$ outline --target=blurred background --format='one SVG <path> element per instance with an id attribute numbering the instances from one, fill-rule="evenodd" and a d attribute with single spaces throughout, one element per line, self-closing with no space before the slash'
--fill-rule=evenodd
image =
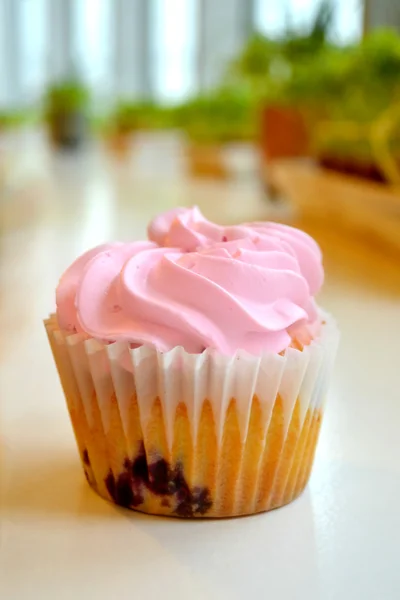
<path id="1" fill-rule="evenodd" d="M 158 212 L 175 206 L 198 204 L 206 216 L 221 223 L 273 219 L 301 226 L 315 236 L 324 250 L 329 282 L 338 290 L 339 280 L 359 291 L 374 288 L 380 295 L 398 290 L 398 253 L 400 249 L 400 0 L 123 0 L 0 0 L 0 170 L 1 266 L 3 305 L 0 314 L 5 327 L 11 326 L 11 311 L 30 320 L 25 304 L 27 286 L 44 311 L 51 308 L 58 276 L 77 254 L 106 239 L 144 237 L 147 221 Z M 21 282 L 21 307 L 16 300 Z"/>

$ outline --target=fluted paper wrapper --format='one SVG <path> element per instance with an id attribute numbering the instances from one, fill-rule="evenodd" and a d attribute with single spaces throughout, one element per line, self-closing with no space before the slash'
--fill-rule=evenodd
<path id="1" fill-rule="evenodd" d="M 257 358 L 241 350 L 231 357 L 226 357 L 211 349 L 197 355 L 189 354 L 180 346 L 164 354 L 147 345 L 133 350 L 125 343 L 103 344 L 82 334 L 67 334 L 59 329 L 55 315 L 44 321 L 65 395 L 87 481 L 102 496 L 120 505 L 145 512 L 184 517 L 225 517 L 265 511 L 286 504 L 301 493 L 309 478 L 323 413 L 327 387 L 338 343 L 338 330 L 332 318 L 324 313 L 320 337 L 301 350 L 290 348 L 282 355 L 268 353 Z"/>

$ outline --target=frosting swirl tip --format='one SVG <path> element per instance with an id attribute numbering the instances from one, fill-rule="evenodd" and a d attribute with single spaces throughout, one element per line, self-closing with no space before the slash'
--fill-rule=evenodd
<path id="1" fill-rule="evenodd" d="M 156 217 L 148 226 L 149 241 L 105 244 L 91 250 L 76 260 L 61 278 L 56 294 L 57 310 L 60 326 L 67 331 L 83 331 L 96 338 L 109 341 L 124 340 L 134 345 L 149 344 L 164 352 L 181 345 L 189 352 L 198 353 L 210 347 L 228 355 L 240 349 L 256 354 L 267 351 L 281 352 L 290 345 L 293 336 L 307 340 L 318 320 L 314 297 L 322 285 L 323 275 L 321 252 L 316 242 L 305 233 L 286 225 L 259 222 L 223 227 L 205 219 L 197 207 L 173 209 Z"/>

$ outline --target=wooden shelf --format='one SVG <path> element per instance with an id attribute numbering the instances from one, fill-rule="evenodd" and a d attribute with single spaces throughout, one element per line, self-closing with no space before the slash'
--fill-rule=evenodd
<path id="1" fill-rule="evenodd" d="M 275 161 L 268 165 L 268 179 L 281 195 L 287 198 L 299 212 L 302 219 L 317 221 L 346 232 L 351 232 L 372 242 L 383 244 L 400 253 L 400 189 L 340 174 L 321 168 L 311 161 L 296 159 Z"/>

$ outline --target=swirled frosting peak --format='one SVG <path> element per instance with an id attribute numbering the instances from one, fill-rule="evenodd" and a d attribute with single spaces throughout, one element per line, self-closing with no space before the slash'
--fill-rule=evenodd
<path id="1" fill-rule="evenodd" d="M 198 353 L 207 348 L 214 348 L 225 354 L 232 354 L 240 348 L 256 354 L 266 351 L 280 352 L 291 344 L 293 330 L 311 327 L 317 318 L 312 289 L 319 288 L 321 276 L 316 277 L 308 260 L 320 266 L 320 254 L 316 244 L 290 228 L 265 224 L 246 225 L 238 228 L 222 228 L 204 221 L 200 213 L 195 210 L 175 216 L 165 215 L 150 227 L 150 236 L 154 242 L 118 243 L 98 247 L 78 259 L 62 277 L 57 290 L 57 310 L 60 327 L 72 331 L 85 331 L 88 335 L 103 340 L 125 340 L 135 345 L 150 344 L 163 352 L 181 345 L 189 352 Z M 193 247 L 196 237 L 196 249 L 187 252 L 190 239 Z M 179 242 L 178 247 L 168 247 L 172 241 Z"/>
<path id="2" fill-rule="evenodd" d="M 252 239 L 259 238 L 269 251 L 275 251 L 290 255 L 296 259 L 301 273 L 305 278 L 309 286 L 311 295 L 315 295 L 321 287 L 324 275 L 320 248 L 316 242 L 305 232 L 289 226 L 272 222 L 259 222 L 247 223 L 237 226 L 220 226 L 209 221 L 205 218 L 197 207 L 191 208 L 178 208 L 161 214 L 150 223 L 148 230 L 149 239 L 160 245 L 168 247 L 178 247 L 185 251 L 194 251 L 211 245 L 249 238 Z"/>

